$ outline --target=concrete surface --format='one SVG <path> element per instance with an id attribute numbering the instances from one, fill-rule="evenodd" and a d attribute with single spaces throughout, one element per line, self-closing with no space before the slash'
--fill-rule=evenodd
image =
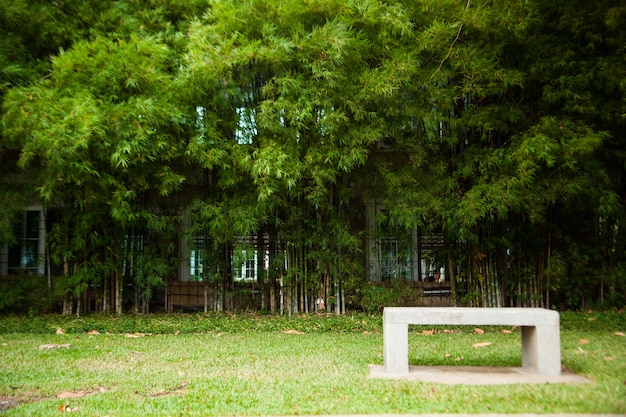
<path id="1" fill-rule="evenodd" d="M 461 366 L 409 366 L 409 372 L 405 374 L 392 374 L 385 371 L 384 366 L 376 365 L 370 365 L 370 378 L 393 379 L 427 382 L 453 385 L 457 384 L 466 385 L 492 385 L 515 384 L 562 383 L 576 384 L 592 382 L 588 379 L 570 372 L 562 372 L 557 376 L 542 374 L 528 371 L 522 368 L 516 367 Z"/>

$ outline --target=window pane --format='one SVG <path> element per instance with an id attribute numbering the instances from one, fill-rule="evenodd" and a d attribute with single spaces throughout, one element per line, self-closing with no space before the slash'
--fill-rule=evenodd
<path id="1" fill-rule="evenodd" d="M 8 248 L 8 272 L 15 275 L 25 268 L 31 270 L 36 273 L 38 271 L 39 257 L 40 222 L 41 212 L 32 210 L 24 212 L 15 222 L 14 231 L 16 243 Z"/>
<path id="2" fill-rule="evenodd" d="M 26 211 L 26 221 L 24 233 L 24 237 L 27 239 L 39 239 L 39 231 L 40 211 Z"/>
<path id="3" fill-rule="evenodd" d="M 10 270 L 19 269 L 21 265 L 21 245 L 17 244 L 10 247 L 9 246 L 8 255 L 8 266 Z"/>
<path id="4" fill-rule="evenodd" d="M 27 268 L 36 268 L 38 263 L 38 240 L 26 240 L 24 243 L 22 257 L 21 262 L 21 266 Z"/>

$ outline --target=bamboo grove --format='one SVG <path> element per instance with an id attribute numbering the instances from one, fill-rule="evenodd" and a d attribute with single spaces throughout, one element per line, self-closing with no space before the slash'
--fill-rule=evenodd
<path id="1" fill-rule="evenodd" d="M 624 306 L 626 286 L 624 179 L 626 115 L 626 8 L 621 1 L 459 0 L 214 0 L 68 1 L 7 0 L 0 5 L 1 195 L 0 244 L 15 242 L 15 217 L 29 202 L 41 201 L 48 219 L 46 263 L 61 266 L 55 279 L 67 298 L 79 299 L 88 288 L 97 289 L 103 310 L 121 313 L 125 300 L 144 307 L 156 291 L 164 291 L 179 262 L 180 236 L 193 237 L 207 264 L 200 277 L 217 310 L 232 308 L 233 257 L 242 256 L 242 236 L 250 246 L 267 247 L 267 258 L 256 258 L 259 276 L 255 285 L 266 296 L 268 311 L 308 312 L 321 293 L 327 308 L 343 313 L 350 297 L 375 284 L 365 280 L 363 220 L 366 203 L 385 207 L 376 220 L 401 233 L 411 230 L 443 236 L 442 260 L 452 286 L 454 303 L 463 305 L 559 307 Z"/>

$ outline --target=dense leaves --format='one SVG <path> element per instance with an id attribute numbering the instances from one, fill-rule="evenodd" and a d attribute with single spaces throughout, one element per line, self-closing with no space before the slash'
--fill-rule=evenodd
<path id="1" fill-rule="evenodd" d="M 50 230 L 50 254 L 54 261 L 63 265 L 68 294 L 78 296 L 88 287 L 116 288 L 115 310 L 121 311 L 123 279 L 133 280 L 137 297 L 147 299 L 175 273 L 179 238 L 203 236 L 203 249 L 215 266 L 202 277 L 222 294 L 221 308 L 227 308 L 233 272 L 228 270 L 234 247 L 242 236 L 257 236 L 267 244 L 271 265 L 259 279 L 270 295 L 270 309 L 277 310 L 279 282 L 290 310 L 307 309 L 301 300 L 324 288 L 324 297 L 334 300 L 338 312 L 345 308 L 345 288 L 362 288 L 364 233 L 356 226 L 370 204 L 388 208 L 378 219 L 397 231 L 419 229 L 420 233 L 441 233 L 445 239 L 445 263 L 458 303 L 470 305 L 519 305 L 579 307 L 597 302 L 624 305 L 624 128 L 626 76 L 623 27 L 626 11 L 620 2 L 464 1 L 225 1 L 111 2 L 94 7 L 88 2 L 37 3 L 14 0 L 0 6 L 0 80 L 3 207 L 0 212 L 0 235 L 5 242 L 12 239 L 11 219 L 18 210 L 34 200 L 61 209 L 55 227 Z M 16 157 L 24 175 L 15 175 L 9 156 Z"/>

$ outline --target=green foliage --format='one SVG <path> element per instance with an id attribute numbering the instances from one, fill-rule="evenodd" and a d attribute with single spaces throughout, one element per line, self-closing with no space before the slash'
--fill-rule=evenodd
<path id="1" fill-rule="evenodd" d="M 382 313 L 383 307 L 389 307 L 400 306 L 404 297 L 408 297 L 415 296 L 414 290 L 403 281 L 398 280 L 394 280 L 391 286 L 381 285 L 377 285 L 370 283 L 364 283 L 361 287 L 356 290 L 356 294 L 354 302 L 357 308 L 369 314 Z"/>
<path id="2" fill-rule="evenodd" d="M 387 206 L 389 226 L 444 234 L 446 250 L 458 270 L 454 280 L 480 304 L 504 305 L 507 289 L 517 291 L 512 303 L 574 308 L 599 303 L 623 307 L 624 221 L 624 116 L 626 112 L 624 72 L 624 7 L 617 0 L 560 2 L 344 1 L 178 1 L 55 2 L 10 0 L 0 5 L 0 152 L 19 156 L 19 174 L 10 160 L 0 168 L 0 191 L 5 198 L 0 213 L 0 241 L 10 241 L 12 216 L 32 200 L 64 209 L 59 228 L 51 232 L 51 256 L 66 267 L 69 294 L 78 294 L 88 286 L 129 276 L 147 297 L 167 280 L 173 265 L 171 247 L 180 236 L 204 236 L 212 242 L 206 256 L 227 264 L 224 253 L 242 236 L 267 235 L 274 245 L 273 266 L 285 252 L 290 259 L 271 274 L 285 274 L 292 291 L 353 288 L 364 235 L 351 226 L 367 202 Z M 359 294 L 367 311 L 396 300 L 394 291 L 367 288 Z M 127 246 L 137 237 L 154 249 Z M 122 271 L 130 259 L 138 261 L 139 270 Z"/>
<path id="3" fill-rule="evenodd" d="M 308 333 L 382 333 L 382 316 L 379 311 L 373 314 L 365 313 L 353 313 L 342 316 L 331 314 L 298 315 L 288 316 L 251 313 L 223 313 L 213 312 L 193 314 L 153 314 L 149 315 L 129 314 L 118 316 L 103 314 L 94 314 L 81 317 L 54 314 L 20 315 L 7 315 L 0 317 L 0 334 L 25 333 L 52 335 L 61 327 L 65 333 L 77 335 L 95 330 L 101 333 L 123 334 L 128 333 L 173 334 L 177 332 L 184 334 L 194 334 L 226 332 L 230 333 L 269 332 L 286 332 L 292 330 Z M 560 312 L 560 326 L 563 331 L 599 332 L 611 332 L 620 331 L 626 327 L 626 312 L 619 310 L 579 312 L 569 311 Z M 464 326 L 456 327 L 447 326 L 448 329 L 463 331 Z"/>
<path id="4" fill-rule="evenodd" d="M 332 314 L 286 316 L 249 314 L 213 313 L 205 314 L 175 314 L 127 315 L 117 316 L 92 314 L 78 318 L 64 315 L 37 315 L 32 317 L 20 316 L 6 316 L 0 318 L 0 333 L 28 333 L 53 334 L 61 327 L 66 334 L 81 334 L 95 330 L 101 333 L 112 333 L 116 334 L 131 333 L 170 334 L 178 333 L 185 334 L 219 333 L 280 332 L 294 331 L 310 333 L 347 333 L 380 332 L 382 328 L 381 315 L 354 314 L 345 316 L 339 316 Z"/>
<path id="5" fill-rule="evenodd" d="M 560 323 L 561 329 L 566 330 L 610 332 L 614 332 L 618 329 L 626 328 L 626 313 L 622 310 L 613 310 L 599 311 L 589 310 L 585 312 L 564 311 L 560 313 Z"/>
<path id="6" fill-rule="evenodd" d="M 24 274 L 19 276 L 4 277 L 0 282 L 0 313 L 5 314 L 23 314 L 36 315 L 49 312 L 58 304 L 60 299 L 57 297 L 53 289 L 48 289 L 45 277 Z"/>

